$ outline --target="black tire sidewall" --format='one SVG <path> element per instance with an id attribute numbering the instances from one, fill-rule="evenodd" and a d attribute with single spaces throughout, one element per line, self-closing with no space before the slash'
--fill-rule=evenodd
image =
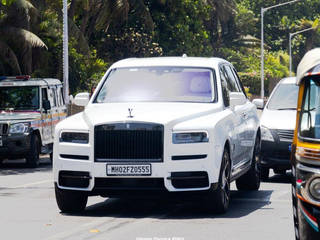
<path id="1" fill-rule="evenodd" d="M 32 135 L 30 141 L 30 148 L 29 152 L 26 157 L 27 165 L 30 167 L 35 167 L 39 166 L 39 160 L 40 150 L 39 139 L 37 135 L 33 134 Z"/>

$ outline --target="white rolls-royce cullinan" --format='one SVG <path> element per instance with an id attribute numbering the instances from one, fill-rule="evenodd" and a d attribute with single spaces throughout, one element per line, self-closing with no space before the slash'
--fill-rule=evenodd
<path id="1" fill-rule="evenodd" d="M 133 58 L 122 60 L 113 64 L 106 73 L 89 100 L 89 93 L 79 93 L 74 100 L 77 105 L 86 106 L 84 111 L 68 118 L 57 125 L 55 131 L 53 166 L 56 198 L 58 206 L 62 212 L 77 212 L 85 209 L 89 196 L 96 195 L 107 197 L 159 196 L 163 193 L 166 196 L 189 194 L 194 197 L 201 196 L 211 210 L 220 214 L 227 210 L 230 199 L 230 182 L 236 180 L 237 188 L 243 190 L 258 190 L 260 185 L 259 155 L 260 149 L 260 132 L 256 106 L 249 101 L 235 69 L 229 62 L 219 58 L 198 58 L 182 56 L 184 57 Z"/>

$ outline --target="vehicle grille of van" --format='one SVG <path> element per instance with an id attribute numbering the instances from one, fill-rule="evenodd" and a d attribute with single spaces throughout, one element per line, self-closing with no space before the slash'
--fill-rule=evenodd
<path id="1" fill-rule="evenodd" d="M 95 152 L 95 161 L 98 162 L 163 162 L 163 134 L 164 130 L 163 125 L 151 123 L 117 123 L 115 124 L 108 124 L 95 126 L 94 134 L 95 144 L 94 148 Z"/>
<path id="2" fill-rule="evenodd" d="M 277 134 L 278 134 L 280 142 L 281 141 L 292 141 L 293 139 L 294 134 L 294 130 L 277 130 Z"/>
<path id="3" fill-rule="evenodd" d="M 5 123 L 3 124 L 0 123 L 0 134 L 4 135 L 8 134 L 8 124 Z"/>

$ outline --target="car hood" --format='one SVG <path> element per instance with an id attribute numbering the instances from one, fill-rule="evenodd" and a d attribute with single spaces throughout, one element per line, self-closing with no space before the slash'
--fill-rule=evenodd
<path id="1" fill-rule="evenodd" d="M 260 121 L 261 126 L 264 126 L 270 129 L 275 129 L 292 130 L 295 128 L 296 118 L 296 110 L 272 110 L 264 109 Z"/>
<path id="2" fill-rule="evenodd" d="M 219 110 L 219 105 L 212 103 L 208 103 L 204 104 L 200 103 L 106 103 L 104 104 L 93 104 L 87 107 L 83 113 L 85 121 L 91 125 L 98 125 L 110 122 L 148 122 L 159 123 L 165 125 L 172 124 L 172 125 L 198 117 L 213 113 Z M 131 118 L 130 116 L 129 109 L 131 109 Z"/>
<path id="3" fill-rule="evenodd" d="M 41 116 L 39 112 L 9 112 L 0 110 L 0 121 L 14 121 L 29 120 L 38 118 Z"/>

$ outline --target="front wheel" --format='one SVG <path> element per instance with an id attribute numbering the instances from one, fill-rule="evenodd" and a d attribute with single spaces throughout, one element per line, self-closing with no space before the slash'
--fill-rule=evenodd
<path id="1" fill-rule="evenodd" d="M 257 136 L 254 147 L 253 155 L 250 170 L 242 176 L 236 180 L 236 185 L 238 190 L 258 190 L 260 186 L 261 177 L 260 168 L 260 138 L 261 137 Z"/>
<path id="2" fill-rule="evenodd" d="M 229 206 L 230 200 L 230 181 L 231 169 L 229 152 L 227 148 L 225 148 L 223 154 L 220 171 L 218 187 L 217 189 L 209 193 L 208 201 L 208 205 L 209 209 L 213 211 L 215 213 L 221 214 L 226 212 Z"/>
<path id="3" fill-rule="evenodd" d="M 84 210 L 86 206 L 88 198 L 88 195 L 85 193 L 80 191 L 76 191 L 60 189 L 56 186 L 55 187 L 55 191 L 56 201 L 59 208 L 63 213 L 75 213 L 80 212 Z"/>
<path id="4" fill-rule="evenodd" d="M 28 153 L 27 154 L 26 158 L 26 162 L 28 166 L 33 168 L 39 166 L 40 158 L 39 160 L 40 150 L 40 141 L 37 135 L 33 134 L 31 137 L 30 148 Z"/>

